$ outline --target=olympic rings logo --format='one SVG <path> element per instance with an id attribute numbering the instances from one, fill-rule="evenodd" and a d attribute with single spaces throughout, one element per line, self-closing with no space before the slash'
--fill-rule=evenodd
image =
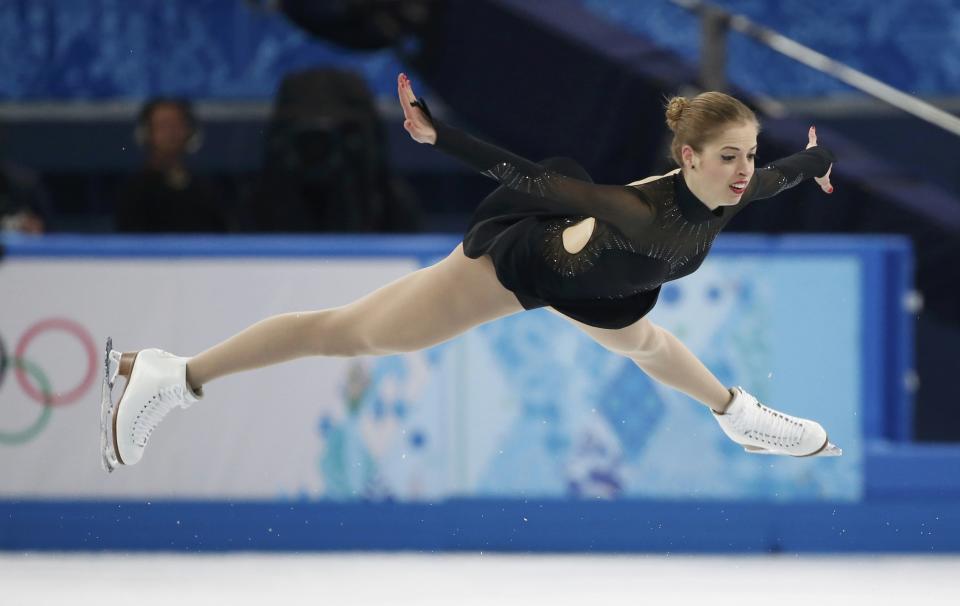
<path id="1" fill-rule="evenodd" d="M 30 441 L 42 431 L 49 421 L 54 407 L 70 404 L 76 401 L 88 390 L 95 380 L 98 366 L 96 347 L 92 338 L 85 328 L 76 322 L 65 318 L 48 318 L 33 325 L 23 334 L 17 343 L 13 355 L 9 355 L 2 337 L 0 337 L 0 390 L 4 387 L 8 372 L 11 368 L 22 391 L 32 400 L 41 405 L 41 410 L 35 420 L 26 427 L 14 430 L 0 429 L 0 445 L 19 445 Z M 51 331 L 65 332 L 78 340 L 86 355 L 87 367 L 80 382 L 67 391 L 55 391 L 47 375 L 39 365 L 28 359 L 27 351 L 32 342 L 40 335 Z"/>

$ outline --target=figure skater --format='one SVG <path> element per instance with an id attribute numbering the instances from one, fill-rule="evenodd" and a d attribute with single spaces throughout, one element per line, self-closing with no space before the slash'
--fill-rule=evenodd
<path id="1" fill-rule="evenodd" d="M 484 323 L 528 309 L 548 307 L 611 351 L 628 357 L 653 378 L 686 394 L 711 409 L 725 434 L 749 452 L 798 456 L 840 455 L 820 424 L 770 409 L 740 387 L 726 388 L 674 335 L 644 318 L 655 305 L 662 283 L 688 275 L 699 268 L 721 228 L 753 200 L 771 197 L 812 177 L 829 194 L 833 154 L 818 145 L 814 127 L 809 128 L 807 149 L 754 170 L 759 124 L 755 114 L 741 102 L 720 92 L 705 92 L 693 98 L 673 97 L 666 106 L 666 122 L 673 132 L 672 157 L 681 168 L 622 186 L 595 184 L 577 162 L 559 157 L 535 164 L 433 119 L 425 103 L 415 97 L 409 78 L 398 75 L 398 89 L 406 130 L 416 142 L 433 145 L 499 182 L 500 186 L 477 207 L 463 241 L 445 259 L 394 281 L 349 304 L 329 309 L 281 314 L 259 322 L 192 358 L 181 357 L 156 349 L 120 354 L 108 338 L 101 412 L 101 443 L 105 470 L 138 463 L 153 431 L 170 410 L 197 402 L 205 385 L 222 376 L 308 356 L 390 355 L 432 347 Z M 118 374 L 127 382 L 115 406 L 111 393 Z"/>

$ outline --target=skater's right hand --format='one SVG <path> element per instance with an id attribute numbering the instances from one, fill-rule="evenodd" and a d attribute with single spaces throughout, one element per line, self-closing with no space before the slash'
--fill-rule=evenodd
<path id="1" fill-rule="evenodd" d="M 410 81 L 402 72 L 398 77 L 398 93 L 404 115 L 404 127 L 414 140 L 421 143 L 435 144 L 437 137 L 436 131 L 423 111 L 418 107 L 411 105 L 416 99 Z"/>

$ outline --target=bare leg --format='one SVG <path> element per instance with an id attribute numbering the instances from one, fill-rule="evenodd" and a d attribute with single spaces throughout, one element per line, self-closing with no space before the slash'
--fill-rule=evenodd
<path id="1" fill-rule="evenodd" d="M 415 271 L 347 305 L 316 311 L 287 313 L 265 319 L 189 360 L 187 367 L 187 382 L 196 389 L 221 376 L 308 356 L 335 356 L 382 355 L 418 350 L 444 342 L 477 325 L 524 310 L 515 295 L 498 282 L 490 258 L 470 259 L 464 255 L 461 243 L 448 257 L 432 266 Z"/>
<path id="2" fill-rule="evenodd" d="M 717 412 L 722 414 L 732 399 L 731 393 L 720 382 L 687 347 L 668 331 L 644 318 L 623 329 L 606 329 L 593 327 L 567 317 L 550 308 L 553 312 L 574 324 L 607 349 L 630 358 L 651 377 L 686 394 Z"/>

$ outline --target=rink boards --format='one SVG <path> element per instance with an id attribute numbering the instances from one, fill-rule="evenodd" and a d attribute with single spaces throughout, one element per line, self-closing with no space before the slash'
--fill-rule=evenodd
<path id="1" fill-rule="evenodd" d="M 0 268 L 0 304 L 0 336 L 12 362 L 0 386 L 0 545 L 7 548 L 122 549 L 292 549 L 711 550 L 952 549 L 949 508 L 937 504 L 951 493 L 936 470 L 954 457 L 952 450 L 909 446 L 911 330 L 905 307 L 911 278 L 909 247 L 900 239 L 724 237 L 698 273 L 665 287 L 652 319 L 678 335 L 727 384 L 741 384 L 775 407 L 821 420 L 846 455 L 837 460 L 802 460 L 749 456 L 728 443 L 704 408 L 646 378 L 629 360 L 608 353 L 562 320 L 541 309 L 502 319 L 423 352 L 377 358 L 305 360 L 228 378 L 211 385 L 204 403 L 164 421 L 141 464 L 106 477 L 96 464 L 95 390 L 88 373 L 108 333 L 120 349 L 154 346 L 189 355 L 270 314 L 343 305 L 450 252 L 458 241 L 450 236 L 338 238 L 56 238 L 6 241 L 8 254 Z M 918 515 L 929 533 L 911 527 Z"/>

